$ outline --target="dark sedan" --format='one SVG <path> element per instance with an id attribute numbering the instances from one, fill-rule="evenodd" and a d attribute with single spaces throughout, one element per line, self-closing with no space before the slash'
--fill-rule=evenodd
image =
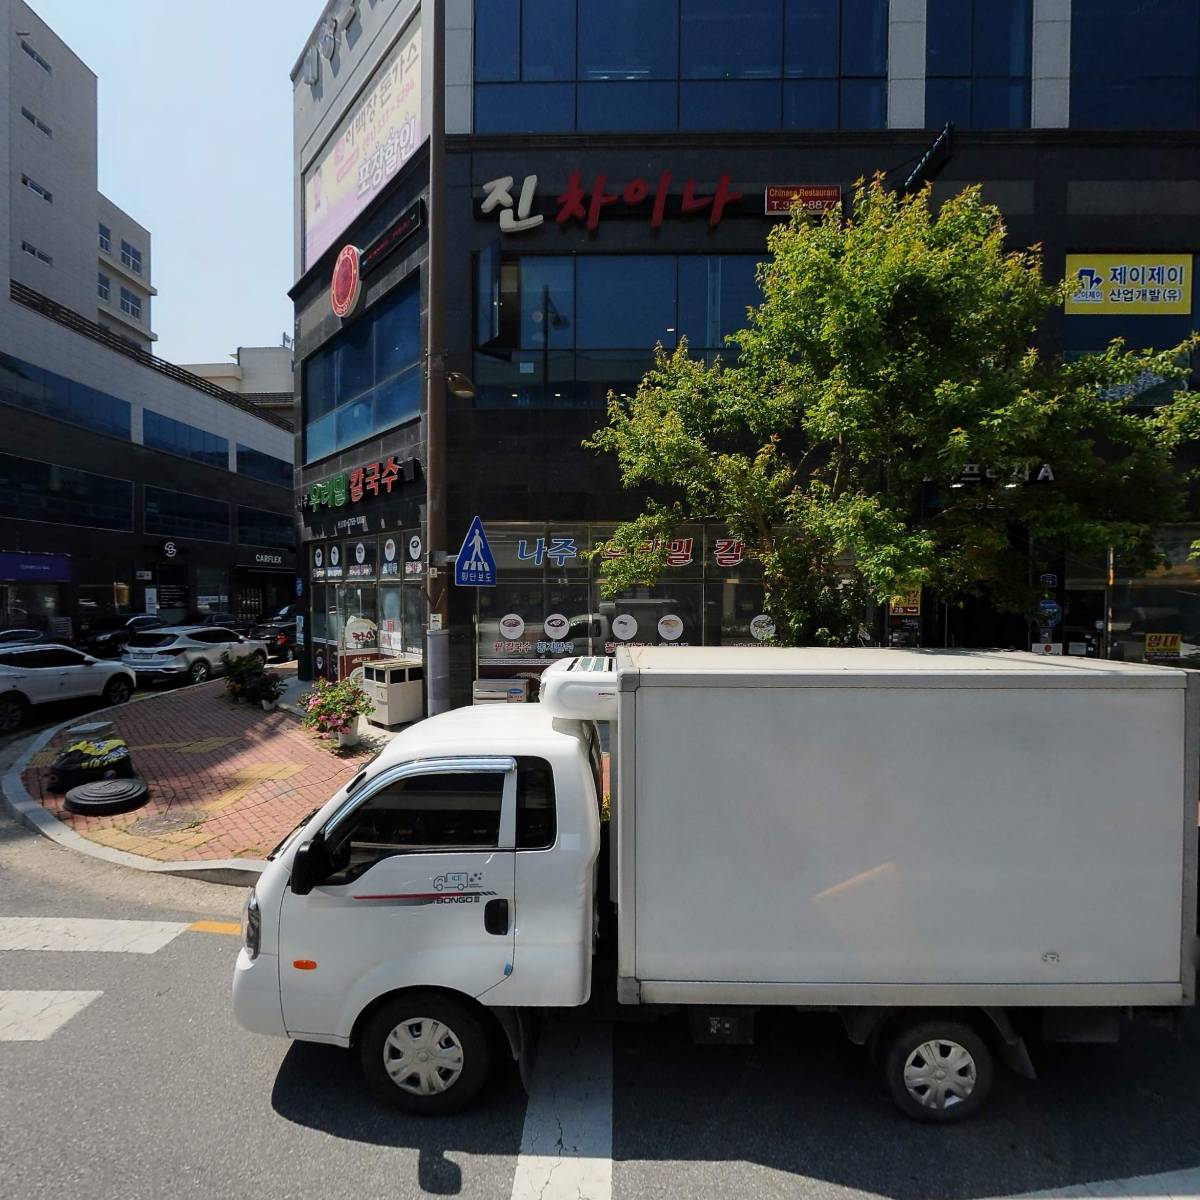
<path id="1" fill-rule="evenodd" d="M 114 658 L 120 656 L 132 635 L 163 627 L 167 623 L 157 615 L 143 614 L 110 614 L 97 616 L 80 623 L 80 630 L 75 640 L 78 647 L 95 658 Z"/>
<path id="2" fill-rule="evenodd" d="M 250 636 L 265 643 L 269 654 L 272 658 L 287 661 L 295 656 L 297 625 L 295 618 L 285 619 L 272 618 L 254 626 Z"/>

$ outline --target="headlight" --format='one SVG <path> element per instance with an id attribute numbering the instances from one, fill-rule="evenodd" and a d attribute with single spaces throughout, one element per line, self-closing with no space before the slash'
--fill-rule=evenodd
<path id="1" fill-rule="evenodd" d="M 244 944 L 252 960 L 259 954 L 261 935 L 261 914 L 255 890 L 251 889 L 242 917 L 242 933 Z"/>

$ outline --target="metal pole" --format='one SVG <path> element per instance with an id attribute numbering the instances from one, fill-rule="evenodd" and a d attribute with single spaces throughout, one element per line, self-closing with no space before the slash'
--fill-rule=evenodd
<path id="1" fill-rule="evenodd" d="M 445 335 L 444 331 L 445 159 L 445 0 L 433 0 L 423 7 L 432 13 L 432 95 L 430 111 L 430 166 L 428 204 L 426 394 L 426 533 L 429 570 L 429 619 L 426 634 L 427 705 L 430 716 L 450 708 L 449 665 L 448 594 L 446 572 L 447 536 Z"/>

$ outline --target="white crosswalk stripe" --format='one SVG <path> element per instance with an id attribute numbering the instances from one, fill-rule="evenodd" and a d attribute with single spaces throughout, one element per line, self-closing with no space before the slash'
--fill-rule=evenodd
<path id="1" fill-rule="evenodd" d="M 41 991 L 34 990 L 21 991 L 0 991 L 0 1042 L 25 1041 L 44 1041 L 74 1016 L 104 993 L 100 991 L 71 990 Z"/>
<path id="2" fill-rule="evenodd" d="M 0 951 L 76 951 L 151 954 L 161 949 L 189 927 L 187 923 L 174 922 L 78 918 L 0 917 Z"/>

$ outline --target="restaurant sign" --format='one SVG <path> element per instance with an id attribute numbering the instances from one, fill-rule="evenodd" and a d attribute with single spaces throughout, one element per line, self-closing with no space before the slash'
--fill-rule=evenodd
<path id="1" fill-rule="evenodd" d="M 300 498 L 299 506 L 315 512 L 322 508 L 339 508 L 351 503 L 359 503 L 368 495 L 391 494 L 396 482 L 410 482 L 415 476 L 416 460 L 409 460 L 403 464 L 391 455 L 383 460 L 378 460 L 312 485 Z"/>
<path id="2" fill-rule="evenodd" d="M 732 175 L 728 172 L 721 173 L 710 195 L 701 194 L 702 189 L 694 178 L 687 179 L 677 197 L 670 191 L 674 172 L 664 169 L 655 180 L 639 176 L 610 188 L 607 173 L 599 172 L 585 184 L 582 170 L 574 170 L 569 174 L 565 190 L 555 198 L 555 223 L 561 227 L 576 223 L 584 225 L 590 233 L 597 231 L 603 211 L 618 206 L 612 215 L 633 216 L 649 210 L 651 229 L 661 228 L 667 215 L 678 216 L 707 213 L 710 228 L 719 225 L 728 207 L 741 199 L 743 194 L 731 189 Z M 535 175 L 525 175 L 514 201 L 515 176 L 502 176 L 484 183 L 479 215 L 484 218 L 495 212 L 502 232 L 511 234 L 543 226 L 548 212 L 534 208 L 539 178 Z"/>
<path id="3" fill-rule="evenodd" d="M 830 211 L 840 210 L 842 202 L 842 190 L 839 184 L 771 184 L 766 186 L 764 194 L 764 213 L 768 216 L 787 216 L 796 208 L 807 214 L 823 214 Z"/>

